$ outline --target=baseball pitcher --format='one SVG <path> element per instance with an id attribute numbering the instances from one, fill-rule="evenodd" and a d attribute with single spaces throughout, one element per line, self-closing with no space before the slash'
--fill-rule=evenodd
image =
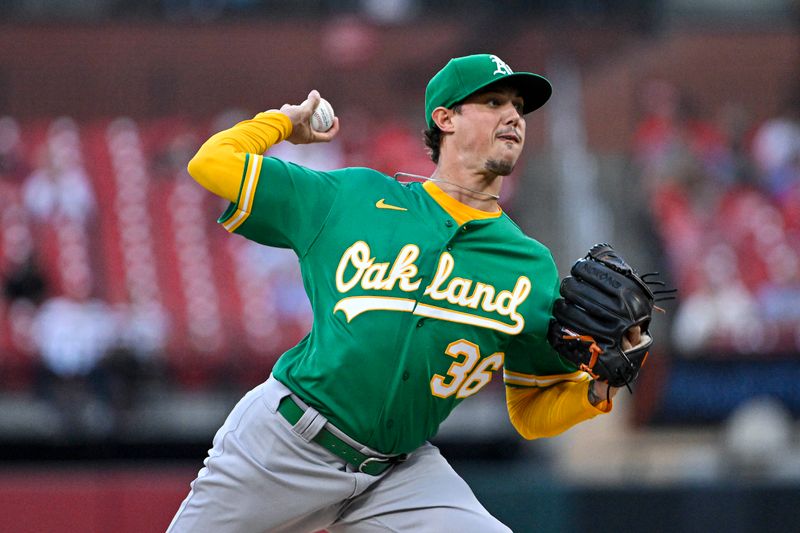
<path id="1" fill-rule="evenodd" d="M 169 532 L 337 532 L 420 531 L 497 532 L 510 530 L 489 514 L 429 440 L 456 405 L 482 390 L 500 370 L 506 385 L 508 413 L 515 428 L 527 439 L 556 435 L 580 422 L 611 410 L 613 393 L 634 380 L 653 338 L 647 333 L 654 299 L 646 283 L 607 245 L 595 246 L 562 284 L 548 248 L 524 234 L 497 204 L 504 176 L 511 172 L 525 144 L 526 115 L 543 105 L 551 95 L 551 84 L 540 75 L 514 71 L 496 55 L 482 54 L 453 59 L 430 80 L 425 94 L 426 143 L 437 170 L 425 182 L 402 183 L 367 167 L 320 172 L 262 155 L 276 142 L 310 143 L 330 141 L 339 131 L 338 118 L 327 132 L 314 131 L 309 120 L 321 96 L 314 90 L 303 103 L 265 112 L 209 138 L 189 164 L 189 172 L 200 185 L 231 202 L 219 220 L 225 229 L 262 244 L 293 249 L 297 256 L 315 321 L 308 335 L 278 359 L 271 376 L 239 402 L 217 433 L 204 464 L 170 526 Z"/>

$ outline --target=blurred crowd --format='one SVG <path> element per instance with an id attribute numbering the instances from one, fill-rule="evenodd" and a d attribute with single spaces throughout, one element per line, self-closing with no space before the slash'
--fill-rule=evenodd
<path id="1" fill-rule="evenodd" d="M 709 115 L 672 84 L 662 81 L 651 81 L 642 93 L 644 112 L 632 141 L 633 157 L 650 203 L 651 216 L 669 264 L 670 274 L 680 291 L 680 303 L 672 330 L 673 346 L 684 355 L 783 355 L 800 350 L 800 228 L 800 93 L 791 93 L 775 116 L 756 123 L 745 108 L 728 103 Z"/>
<path id="2" fill-rule="evenodd" d="M 307 332 L 312 317 L 292 252 L 253 245 L 244 239 L 228 237 L 214 221 L 226 205 L 193 184 L 184 165 L 205 137 L 249 116 L 232 108 L 202 126 L 174 116 L 138 122 L 127 118 L 80 123 L 64 117 L 21 124 L 10 117 L 0 118 L 0 245 L 0 368 L 4 390 L 33 390 L 60 410 L 64 431 L 112 433 L 147 387 L 176 386 L 190 389 L 254 385 L 264 377 L 278 356 Z M 674 282 L 681 294 L 672 329 L 673 347 L 679 354 L 777 354 L 800 349 L 800 210 L 800 110 L 797 100 L 789 100 L 776 116 L 756 123 L 740 106 L 724 105 L 711 117 L 699 112 L 689 97 L 667 82 L 652 81 L 642 93 L 643 113 L 631 141 L 632 157 Z M 377 118 L 354 108 L 337 112 L 347 127 L 333 143 L 308 147 L 281 143 L 270 154 L 321 170 L 354 165 L 372 167 L 391 175 L 399 171 L 427 177 L 433 169 L 416 124 L 398 116 Z M 504 191 L 503 206 L 513 217 L 516 173 Z"/>
<path id="3" fill-rule="evenodd" d="M 232 108 L 203 125 L 172 117 L 139 123 L 127 118 L 80 123 L 64 117 L 21 124 L 9 116 L 0 118 L 0 265 L 0 372 L 4 391 L 31 391 L 58 408 L 62 423 L 59 432 L 111 434 L 148 387 L 175 386 L 185 389 L 250 386 L 263 379 L 278 356 L 310 329 L 310 310 L 293 253 L 255 245 L 239 237 L 230 237 L 214 222 L 226 204 L 195 185 L 186 172 L 186 164 L 204 138 L 249 116 Z M 331 143 L 310 148 L 283 143 L 275 147 L 273 154 L 321 170 L 365 163 L 391 174 L 396 170 L 428 176 L 433 167 L 421 144 L 421 133 L 399 119 L 377 121 L 357 111 L 343 111 L 351 132 Z"/>

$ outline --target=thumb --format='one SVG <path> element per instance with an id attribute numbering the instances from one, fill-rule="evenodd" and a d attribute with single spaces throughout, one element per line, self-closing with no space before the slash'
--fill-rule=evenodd
<path id="1" fill-rule="evenodd" d="M 309 93 L 307 98 L 301 105 L 308 114 L 310 116 L 314 111 L 319 104 L 321 98 L 320 94 L 317 90 L 313 90 Z"/>

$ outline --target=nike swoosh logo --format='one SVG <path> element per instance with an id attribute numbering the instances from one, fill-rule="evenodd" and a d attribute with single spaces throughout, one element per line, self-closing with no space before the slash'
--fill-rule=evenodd
<path id="1" fill-rule="evenodd" d="M 383 198 L 376 202 L 375 206 L 380 209 L 385 209 L 403 211 L 407 211 L 407 208 L 405 208 L 388 204 L 386 204 Z"/>

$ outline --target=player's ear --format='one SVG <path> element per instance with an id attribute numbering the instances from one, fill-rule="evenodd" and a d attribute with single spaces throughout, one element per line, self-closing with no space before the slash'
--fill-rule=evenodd
<path id="1" fill-rule="evenodd" d="M 437 127 L 443 132 L 448 133 L 452 133 L 454 128 L 453 121 L 452 121 L 455 110 L 446 108 L 441 106 L 434 109 L 431 116 Z"/>

